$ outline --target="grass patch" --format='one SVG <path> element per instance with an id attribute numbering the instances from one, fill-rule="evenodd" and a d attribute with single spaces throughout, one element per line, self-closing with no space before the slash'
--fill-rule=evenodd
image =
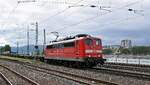
<path id="1" fill-rule="evenodd" d="M 4 56 L 0 56 L 0 59 L 7 60 L 19 61 L 22 62 L 34 64 L 39 63 L 37 64 L 42 64 L 43 62 L 31 59 L 20 58 L 16 57 Z"/>

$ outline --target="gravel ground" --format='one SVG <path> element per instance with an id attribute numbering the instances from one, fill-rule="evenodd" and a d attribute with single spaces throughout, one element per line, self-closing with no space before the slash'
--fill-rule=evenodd
<path id="1" fill-rule="evenodd" d="M 77 74 L 85 76 L 99 79 L 107 81 L 115 82 L 121 85 L 150 85 L 150 81 L 149 80 L 145 80 L 137 79 L 129 77 L 121 76 L 110 74 L 101 73 L 97 72 L 92 72 L 87 70 L 83 70 L 70 68 L 65 67 L 61 66 L 57 66 L 45 64 L 38 64 L 37 62 L 37 65 L 43 67 L 57 70 L 62 71 L 64 71 L 70 73 Z"/>
<path id="2" fill-rule="evenodd" d="M 37 82 L 41 85 L 81 85 L 79 83 L 69 80 L 62 78 L 52 75 L 51 75 L 41 72 L 29 69 L 19 64 L 6 61 L 4 61 L 0 60 L 0 64 L 2 64 L 6 66 L 10 67 L 20 73 L 30 78 L 31 79 L 35 80 Z"/>
<path id="3" fill-rule="evenodd" d="M 121 65 L 117 64 L 119 65 L 115 64 L 117 65 L 113 64 L 104 64 L 103 66 L 104 68 L 108 68 L 119 69 L 132 71 L 139 72 L 146 73 L 150 74 L 150 67 L 141 67 L 131 66 Z"/>
<path id="4" fill-rule="evenodd" d="M 1 77 L 3 76 L 0 76 L 0 85 L 8 85 L 6 81 Z"/>
<path id="5" fill-rule="evenodd" d="M 57 66 L 51 65 L 46 64 L 36 63 L 36 65 L 47 68 L 52 69 L 58 70 L 60 71 L 64 71 L 70 73 L 77 74 L 85 76 L 99 79 L 107 81 L 115 82 L 121 85 L 150 85 L 150 81 L 148 80 L 142 80 L 129 77 L 121 76 L 110 74 L 103 73 L 97 72 L 93 72 L 86 70 L 77 69 L 69 68 L 61 66 Z M 36 75 L 36 72 L 32 72 L 31 70 L 27 70 L 26 68 L 26 71 L 28 71 L 24 73 L 27 73 L 28 72 L 29 73 L 25 75 L 31 74 L 34 79 L 36 76 L 41 76 L 41 77 L 45 74 L 41 75 L 40 75 L 39 71 Z M 61 84 L 67 85 L 71 85 L 69 84 L 73 85 L 77 83 L 75 83 L 64 81 L 62 79 Z M 1 64 L 3 62 L 4 65 L 4 62 L 5 62 L 5 64 L 9 65 L 7 66 L 11 65 L 11 62 L 7 63 L 6 62 L 7 61 L 1 61 L 0 60 Z M 50 81 L 51 80 L 55 78 L 51 76 L 51 77 Z M 60 82 L 60 78 L 59 81 L 57 81 L 55 80 L 57 83 Z M 25 69 L 24 67 L 19 68 L 21 69 Z M 14 68 L 18 66 L 16 66 L 12 68 L 16 69 Z M 17 65 L 16 63 L 15 65 Z"/>
<path id="6" fill-rule="evenodd" d="M 8 70 L 2 67 L 0 67 L 0 72 L 1 72 L 9 79 L 7 80 L 11 80 L 9 81 L 14 85 L 33 85 L 27 81 L 23 79 L 19 76 Z"/>

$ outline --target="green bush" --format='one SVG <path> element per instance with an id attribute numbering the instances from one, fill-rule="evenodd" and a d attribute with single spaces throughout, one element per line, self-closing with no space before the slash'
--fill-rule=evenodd
<path id="1" fill-rule="evenodd" d="M 112 54 L 114 52 L 110 49 L 103 49 L 102 53 L 103 51 L 103 54 Z"/>
<path id="2" fill-rule="evenodd" d="M 131 50 L 126 48 L 122 49 L 121 48 L 121 53 L 124 54 L 131 54 Z"/>
<path id="3" fill-rule="evenodd" d="M 131 49 L 132 50 L 132 54 L 137 55 L 149 55 L 150 53 L 150 47 L 148 46 L 136 46 Z"/>

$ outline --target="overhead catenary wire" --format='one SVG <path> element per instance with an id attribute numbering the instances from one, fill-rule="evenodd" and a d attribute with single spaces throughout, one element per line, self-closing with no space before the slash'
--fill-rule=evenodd
<path id="1" fill-rule="evenodd" d="M 70 7 L 68 8 L 75 7 L 81 7 L 83 10 L 83 7 L 88 7 L 95 8 L 95 7 L 99 10 L 111 11 L 112 10 L 107 10 L 107 6 L 102 6 L 98 4 L 100 4 L 99 0 L 98 1 L 97 5 L 94 5 L 90 3 L 91 4 L 84 4 L 86 5 L 81 4 L 81 6 L 79 3 L 85 0 L 82 0 L 73 5 L 67 7 Z M 70 16 L 75 12 L 73 12 L 68 15 Z M 51 28 L 55 27 L 57 25 L 53 26 L 53 27 L 51 25 Z M 75 5 L 78 3 L 80 5 Z M 63 11 L 63 13 L 65 12 L 67 11 Z M 50 18 L 53 19 L 55 17 Z M 99 12 L 96 13 L 98 14 Z M 56 14 L 55 16 L 57 16 Z M 90 17 L 89 19 L 91 19 Z M 63 24 L 62 26 L 64 26 Z M 95 1 L 96 1 L 97 0 L 95 0 Z M 110 9 L 110 6 L 109 7 Z M 81 9 L 80 8 L 80 10 L 81 10 Z M 93 18 L 93 17 L 92 16 L 92 18 Z M 97 15 L 97 16 L 98 16 L 98 15 Z"/>
<path id="2" fill-rule="evenodd" d="M 52 19 L 58 15 L 59 15 L 65 12 L 69 9 L 71 8 L 68 7 L 66 8 L 65 9 L 61 11 L 56 13 L 56 14 L 53 15 L 48 18 L 41 21 L 42 22 Z M 77 2 L 72 5 L 75 5 L 80 3 L 85 0 L 81 0 Z"/>
<path id="3" fill-rule="evenodd" d="M 99 15 L 89 18 L 88 18 L 84 20 L 82 20 L 76 23 L 72 24 L 68 26 L 64 26 L 64 27 L 58 29 L 58 30 L 63 29 L 61 30 L 66 29 L 70 27 L 75 26 L 76 26 L 85 22 L 93 20 L 99 18 L 97 17 L 101 17 L 111 13 L 113 13 L 124 8 L 134 5 L 141 2 L 141 1 L 138 0 L 138 1 L 133 2 L 120 7 L 115 9 L 114 11 L 110 11 L 106 13 L 102 14 L 99 16 Z M 56 31 L 57 31 L 57 30 L 56 29 Z"/>
<path id="4" fill-rule="evenodd" d="M 53 15 L 43 20 L 39 21 L 39 23 L 41 23 L 51 19 L 50 20 L 53 19 L 55 17 L 67 11 L 68 9 L 71 9 L 68 7 L 63 10 L 56 13 Z M 72 3 L 72 6 L 76 5 L 82 2 L 82 1 L 84 1 L 84 0 L 79 0 L 79 1 L 77 1 L 76 3 Z M 71 4 L 71 3 L 67 3 L 66 1 L 65 4 Z M 64 3 L 64 2 L 60 2 L 60 3 Z M 27 22 L 28 20 L 24 22 Z M 36 1 L 37 2 L 37 1 Z M 56 2 L 57 3 L 57 2 Z M 59 3 L 59 2 L 58 3 Z"/>
<path id="5" fill-rule="evenodd" d="M 73 15 L 74 11 L 68 14 L 66 15 L 70 17 Z M 86 7 L 87 6 L 88 7 L 93 6 L 89 4 L 85 5 L 82 5 Z M 56 24 L 55 26 L 51 26 L 51 28 L 53 28 L 57 26 Z M 81 7 L 80 10 L 85 8 Z M 62 26 L 66 25 L 64 24 L 60 25 Z M 76 11 L 78 11 L 77 9 Z M 97 8 L 98 8 L 98 7 L 97 6 Z M 65 17 L 64 18 L 65 20 Z M 54 22 L 54 21 L 53 20 L 53 22 Z M 53 23 L 53 25 L 54 25 L 54 24 Z"/>
<path id="6" fill-rule="evenodd" d="M 54 20 L 53 18 L 56 17 L 56 16 L 66 12 L 67 10 L 70 9 L 71 7 L 76 7 L 78 4 L 85 0 L 81 0 L 77 2 L 70 6 L 68 6 L 67 8 L 59 12 L 58 12 L 56 14 L 52 15 L 52 16 L 41 21 L 38 22 L 45 22 L 46 20 L 50 20 L 53 19 Z M 110 11 L 110 10 L 108 10 L 102 7 L 102 6 L 99 6 L 97 5 L 97 7 L 100 10 Z M 78 6 L 82 6 L 82 7 L 91 7 L 95 5 L 90 5 L 90 4 L 83 5 L 82 4 Z M 74 12 L 70 13 L 69 16 L 71 16 L 71 14 L 73 14 Z M 51 28 L 56 27 L 54 26 L 52 27 L 51 25 Z M 65 1 L 65 3 L 68 3 Z M 98 1 L 99 2 L 99 1 Z M 99 4 L 99 3 L 98 3 Z M 81 10 L 81 9 L 80 9 Z M 63 25 L 62 25 L 63 26 Z"/>
<path id="7" fill-rule="evenodd" d="M 101 17 L 97 15 L 97 16 L 92 17 L 84 20 L 82 20 L 76 23 L 69 25 L 70 26 L 75 26 L 88 21 L 91 20 L 96 19 L 94 18 Z M 61 11 L 50 17 L 44 20 L 44 21 L 50 19 L 48 20 L 52 19 L 58 15 L 63 13 L 67 11 L 69 8 L 64 9 L 66 10 Z M 117 9 L 122 9 L 122 8 L 130 6 L 138 3 L 140 1 L 135 1 L 137 2 L 130 3 L 120 8 Z M 82 0 L 80 1 L 79 1 L 76 3 L 74 5 L 79 3 L 82 1 L 84 0 Z M 108 14 L 107 12 L 106 14 L 102 14 L 101 16 Z M 67 28 L 65 27 L 67 26 L 63 27 L 63 28 Z M 114 12 L 114 11 L 113 10 L 113 12 Z M 43 21 L 43 20 L 42 19 L 42 21 Z M 73 6 L 73 5 L 72 5 L 72 6 Z"/>
<path id="8" fill-rule="evenodd" d="M 63 9 L 65 10 L 60 11 L 53 15 L 43 20 L 39 21 L 40 23 L 44 22 L 48 20 L 51 20 L 57 16 L 64 13 L 68 10 L 72 8 L 66 7 L 68 8 Z M 69 3 L 70 4 L 72 5 L 70 6 L 74 6 L 82 2 L 83 1 L 85 0 L 81 0 L 79 1 L 75 2 L 77 3 L 71 3 L 73 4 Z M 70 14 L 70 15 L 74 13 L 73 12 L 71 13 Z M 68 4 L 66 1 L 65 4 Z M 53 28 L 52 26 L 51 28 Z M 62 24 L 62 26 L 63 26 L 63 25 Z"/>
<path id="9" fill-rule="evenodd" d="M 106 28 L 104 27 L 108 26 L 106 27 L 118 24 L 121 24 L 125 22 L 137 19 L 144 18 L 144 16 L 140 16 L 140 14 L 138 17 L 136 16 L 129 17 L 117 20 L 113 20 L 112 22 L 106 22 L 108 23 L 97 25 L 100 26 L 102 28 Z M 94 30 L 94 32 L 98 31 L 99 30 Z"/>
<path id="10" fill-rule="evenodd" d="M 97 18 L 102 16 L 100 15 L 98 15 L 94 17 L 96 18 L 92 19 L 94 18 L 92 17 L 88 19 L 90 20 L 86 19 L 82 21 L 82 20 L 76 23 L 72 24 L 69 25 L 64 27 L 65 28 L 69 28 L 71 26 L 76 26 L 81 24 L 85 22 L 89 22 L 88 21 L 96 19 Z M 59 13 L 61 14 L 67 11 L 68 10 L 65 11 L 61 13 Z M 128 6 L 130 3 L 125 6 L 129 7 Z M 11 14 L 14 12 L 10 13 Z M 57 16 L 56 14 L 55 17 Z M 112 12 L 114 12 L 113 10 Z M 134 3 L 134 2 L 133 1 L 133 3 Z M 135 2 L 135 4 L 136 4 L 136 3 Z M 14 11 L 15 11 L 15 10 L 14 9 Z M 116 9 L 116 11 L 117 11 L 117 10 Z M 108 14 L 109 14 L 109 13 L 108 12 Z M 53 18 L 53 17 L 52 16 L 52 18 Z M 110 24 L 111 24 L 111 23 L 110 22 Z M 62 27 L 62 29 L 63 29 L 63 28 Z M 59 14 L 58 14 L 58 15 L 59 15 Z"/>

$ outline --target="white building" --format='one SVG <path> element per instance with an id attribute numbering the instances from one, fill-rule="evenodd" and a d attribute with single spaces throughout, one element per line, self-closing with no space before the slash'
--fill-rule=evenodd
<path id="1" fill-rule="evenodd" d="M 121 43 L 121 47 L 126 48 L 131 48 L 132 46 L 132 41 L 130 40 L 122 40 Z"/>

